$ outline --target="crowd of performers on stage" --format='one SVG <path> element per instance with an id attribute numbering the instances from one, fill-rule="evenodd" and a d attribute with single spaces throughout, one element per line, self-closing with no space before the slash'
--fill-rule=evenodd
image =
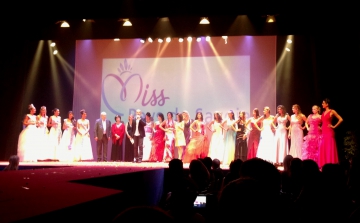
<path id="1" fill-rule="evenodd" d="M 219 159 L 223 165 L 228 165 L 235 159 L 245 160 L 257 157 L 277 165 L 281 165 L 286 155 L 290 155 L 295 158 L 315 160 L 321 168 L 325 163 L 338 163 L 338 154 L 334 134 L 334 130 L 343 120 L 337 112 L 329 107 L 330 101 L 326 98 L 322 103 L 323 112 L 317 104 L 312 107 L 312 113 L 306 117 L 301 111 L 300 106 L 296 104 L 292 106 L 292 115 L 287 114 L 285 107 L 281 105 L 277 106 L 277 113 L 271 116 L 270 107 L 264 107 L 262 116 L 256 107 L 252 112 L 252 117 L 247 118 L 244 111 L 235 114 L 231 109 L 225 116 L 215 111 L 213 120 L 209 123 L 204 122 L 202 112 L 197 112 L 193 120 L 187 111 L 175 114 L 168 112 L 165 119 L 163 113 L 158 113 L 156 120 L 147 112 L 143 121 L 144 133 L 142 151 L 138 153 L 134 145 L 135 132 L 139 135 L 135 120 L 140 116 L 128 115 L 128 122 L 121 122 L 121 116 L 115 116 L 115 122 L 111 126 L 111 132 L 109 138 L 112 143 L 111 159 L 106 161 L 131 161 L 167 162 L 174 158 L 180 159 L 185 163 L 189 163 L 194 159 L 208 157 Z M 59 109 L 53 109 L 53 116 L 47 117 L 46 112 L 46 107 L 42 106 L 38 115 L 36 115 L 36 108 L 31 104 L 23 122 L 24 128 L 19 136 L 18 147 L 18 155 L 21 161 L 55 160 L 66 161 L 79 161 L 94 160 L 90 139 L 90 135 L 95 134 L 90 129 L 90 123 L 86 116 L 86 110 L 80 110 L 81 119 L 75 120 L 73 112 L 68 112 L 67 118 L 61 121 Z M 336 118 L 337 122 L 333 125 L 332 118 Z M 305 127 L 308 135 L 304 136 Z M 125 147 L 123 157 L 123 142 Z"/>

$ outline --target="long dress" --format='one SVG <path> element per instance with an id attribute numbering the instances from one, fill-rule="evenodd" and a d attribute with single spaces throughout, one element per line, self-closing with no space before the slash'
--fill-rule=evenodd
<path id="1" fill-rule="evenodd" d="M 49 131 L 47 127 L 48 119 L 48 117 L 46 116 L 39 116 L 37 117 L 38 121 L 39 139 L 38 146 L 39 144 L 38 158 L 39 160 L 43 160 L 47 158 L 48 158 L 49 152 Z"/>
<path id="2" fill-rule="evenodd" d="M 314 115 L 310 115 L 308 119 L 308 122 L 310 126 L 309 129 L 308 133 L 305 137 L 304 136 L 305 140 L 303 143 L 302 152 L 302 160 L 309 159 L 313 160 L 318 163 L 319 159 L 319 149 L 322 137 L 321 132 L 320 123 L 321 125 L 321 117 L 314 117 Z"/>
<path id="3" fill-rule="evenodd" d="M 272 125 L 273 119 L 269 118 L 262 120 L 262 122 L 263 128 L 261 132 L 259 144 L 257 153 L 257 157 L 262 159 L 273 163 L 276 162 L 276 149 L 274 145 L 274 134 L 272 130 Z"/>
<path id="4" fill-rule="evenodd" d="M 274 139 L 276 155 L 275 158 L 275 163 L 283 163 L 284 157 L 289 154 L 288 137 L 287 129 L 286 128 L 286 124 L 288 120 L 286 115 L 285 117 L 278 116 L 276 122 L 277 120 L 277 124 L 278 124 L 276 129 Z"/>
<path id="5" fill-rule="evenodd" d="M 66 128 L 63 132 L 60 144 L 60 148 L 57 154 L 59 160 L 62 161 L 74 161 L 75 156 L 74 152 L 76 129 L 72 121 L 73 120 L 65 119 L 63 124 Z"/>
<path id="6" fill-rule="evenodd" d="M 331 125 L 332 117 L 331 115 L 330 117 L 331 110 L 326 113 L 324 112 L 321 117 L 322 123 L 322 141 L 319 150 L 319 166 L 321 169 L 323 165 L 327 163 L 331 163 L 335 164 L 338 163 L 338 156 L 337 147 L 335 139 L 335 134 L 333 129 L 328 126 Z"/>
<path id="7" fill-rule="evenodd" d="M 205 125 L 204 123 L 199 121 L 195 121 L 193 128 L 197 130 L 193 133 L 189 143 L 186 148 L 186 150 L 183 158 L 183 162 L 186 163 L 190 163 L 192 160 L 200 158 L 205 158 L 208 154 L 209 150 L 209 146 L 208 141 L 205 135 Z"/>
<path id="8" fill-rule="evenodd" d="M 289 154 L 295 158 L 302 158 L 302 148 L 304 135 L 303 134 L 303 130 L 301 126 L 302 121 L 298 119 L 295 115 L 292 115 L 291 118 L 291 142 L 290 150 Z"/>
<path id="9" fill-rule="evenodd" d="M 78 120 L 77 121 L 77 131 L 78 131 L 75 138 L 75 152 L 76 156 L 75 160 L 80 161 L 89 160 L 93 160 L 93 154 L 89 131 L 90 127 L 88 119 L 80 119 Z"/>
<path id="10" fill-rule="evenodd" d="M 212 127 L 215 132 L 212 133 L 209 149 L 209 157 L 213 159 L 215 159 L 215 158 L 220 160 L 220 162 L 223 162 L 224 148 L 224 139 L 223 132 L 221 127 L 221 123 L 214 121 L 213 125 Z"/>
<path id="11" fill-rule="evenodd" d="M 149 161 L 154 162 L 161 162 L 163 159 L 165 144 L 164 138 L 165 136 L 165 132 L 160 128 L 160 124 L 162 123 L 156 122 L 155 124 L 155 128 L 153 140 L 153 146 L 152 151 L 150 156 Z"/>
<path id="12" fill-rule="evenodd" d="M 226 122 L 226 127 L 227 129 L 225 133 L 224 142 L 224 149 L 223 164 L 228 165 L 234 160 L 235 152 L 235 151 L 236 131 L 232 128 L 232 124 L 233 125 L 235 121 L 233 120 L 229 120 L 229 118 Z"/>
<path id="13" fill-rule="evenodd" d="M 145 137 L 143 139 L 143 157 L 142 161 L 149 161 L 152 146 L 153 128 L 152 130 L 153 122 L 146 122 L 146 125 L 144 127 L 145 133 Z"/>
<path id="14" fill-rule="evenodd" d="M 192 133 L 191 132 L 190 125 L 195 121 L 191 119 L 189 119 L 189 120 L 185 122 L 184 120 L 184 134 L 186 145 L 184 148 L 183 155 L 181 158 L 183 159 L 184 156 L 187 148 L 188 143 L 189 144 Z"/>
<path id="15" fill-rule="evenodd" d="M 261 132 L 256 128 L 255 123 L 256 119 L 252 118 L 252 119 L 250 122 L 250 127 L 251 129 L 248 138 L 247 143 L 248 141 L 248 150 L 247 159 L 250 159 L 256 157 L 258 149 L 259 142 L 260 140 L 260 136 Z M 259 120 L 256 124 L 260 127 L 261 123 Z"/>
<path id="16" fill-rule="evenodd" d="M 174 131 L 173 131 L 175 126 L 174 125 L 174 121 L 170 120 L 172 121 L 167 120 L 165 123 L 165 129 L 171 130 L 170 131 L 166 131 L 165 134 L 166 141 L 165 142 L 164 159 L 166 161 L 170 158 L 168 154 L 171 154 L 172 157 L 174 157 L 174 151 L 175 153 L 174 146 L 174 137 L 175 139 Z"/>
<path id="17" fill-rule="evenodd" d="M 18 144 L 17 154 L 19 157 L 19 161 L 22 162 L 36 162 L 37 160 L 38 153 L 39 135 L 39 131 L 36 126 L 35 124 L 29 124 L 23 129 L 19 135 Z M 36 121 L 36 117 L 37 116 L 28 114 L 28 118 L 35 123 Z"/>
<path id="18" fill-rule="evenodd" d="M 125 146 L 125 161 L 129 162 L 133 162 L 134 160 L 134 146 L 133 144 L 127 136 L 126 135 Z M 125 130 L 130 136 L 131 138 L 134 135 L 132 126 L 130 122 L 129 121 L 126 125 L 126 130 Z"/>
<path id="19" fill-rule="evenodd" d="M 243 138 L 246 133 L 246 130 L 245 123 L 241 123 L 240 120 L 237 124 L 237 129 L 238 131 L 236 133 L 236 140 L 235 155 L 234 159 L 240 159 L 243 161 L 245 161 L 247 157 L 248 153 L 247 141 L 246 137 L 244 140 Z"/>
<path id="20" fill-rule="evenodd" d="M 49 142 L 49 152 L 46 158 L 47 159 L 56 160 L 58 159 L 57 154 L 60 151 L 57 151 L 61 148 L 59 147 L 61 138 L 62 137 L 61 122 L 61 117 L 59 116 L 51 116 L 52 123 L 52 127 L 50 128 L 49 135 L 48 144 Z"/>
<path id="21" fill-rule="evenodd" d="M 123 159 L 123 141 L 125 132 L 125 128 L 124 124 L 120 122 L 119 124 L 115 123 L 112 124 L 111 130 L 112 140 L 111 159 L 113 161 L 122 161 Z M 120 136 L 119 137 L 117 140 L 116 135 Z"/>

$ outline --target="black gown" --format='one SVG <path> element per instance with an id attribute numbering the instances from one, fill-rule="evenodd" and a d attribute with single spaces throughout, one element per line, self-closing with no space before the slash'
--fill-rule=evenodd
<path id="1" fill-rule="evenodd" d="M 243 139 L 243 137 L 245 134 L 245 124 L 243 123 L 238 122 L 237 125 L 239 131 L 237 131 L 236 136 L 236 140 L 235 155 L 235 159 L 240 159 L 244 162 L 247 158 L 248 147 L 247 146 L 247 138 Z"/>
<path id="2" fill-rule="evenodd" d="M 134 146 L 131 142 L 127 136 L 126 134 L 125 147 L 125 161 L 128 162 L 133 162 L 134 160 Z M 131 137 L 133 137 L 134 133 L 133 134 L 133 129 L 129 122 L 127 124 L 127 130 L 126 130 Z"/>

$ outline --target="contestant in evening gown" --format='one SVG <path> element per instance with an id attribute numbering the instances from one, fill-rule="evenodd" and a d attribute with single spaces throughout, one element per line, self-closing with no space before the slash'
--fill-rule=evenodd
<path id="1" fill-rule="evenodd" d="M 48 117 L 46 114 L 46 107 L 44 106 L 43 105 L 40 109 L 40 114 L 36 117 L 37 123 L 37 127 L 39 131 L 39 143 L 38 160 L 43 160 L 47 158 L 49 151 L 49 145 L 48 141 L 49 137 L 49 131 L 47 127 L 48 121 Z"/>
<path id="2" fill-rule="evenodd" d="M 224 154 L 224 139 L 222 122 L 222 118 L 219 112 L 215 112 L 214 115 L 214 119 L 211 123 L 210 122 L 208 127 L 211 132 L 212 130 L 212 134 L 209 147 L 209 154 L 208 156 L 213 159 L 215 159 L 215 158 L 220 160 L 220 162 L 223 162 Z"/>
<path id="3" fill-rule="evenodd" d="M 74 161 L 75 157 L 74 151 L 76 130 L 76 121 L 73 115 L 72 111 L 69 111 L 67 119 L 64 119 L 63 126 L 64 131 L 63 132 L 60 144 L 60 148 L 59 150 L 58 157 L 60 161 Z"/>
<path id="4" fill-rule="evenodd" d="M 145 136 L 143 139 L 143 157 L 142 161 L 149 161 L 150 156 L 153 142 L 153 122 L 151 119 L 151 114 L 148 112 L 147 111 L 145 118 L 146 116 L 146 124 L 144 127 L 145 132 Z"/>
<path id="5" fill-rule="evenodd" d="M 178 113 L 176 114 L 177 120 L 175 123 L 175 147 L 177 148 L 178 154 L 178 159 L 182 159 L 184 148 L 186 145 L 185 137 L 184 132 L 184 125 L 182 113 Z"/>
<path id="6" fill-rule="evenodd" d="M 270 115 L 270 110 L 269 106 L 264 108 L 264 113 L 265 117 L 262 120 L 261 129 L 261 133 L 259 145 L 257 153 L 257 157 L 272 163 L 276 163 L 276 150 L 274 142 L 273 122 L 274 118 L 274 117 Z"/>
<path id="7" fill-rule="evenodd" d="M 198 112 L 196 116 L 196 120 L 191 123 L 190 128 L 192 132 L 192 136 L 188 145 L 187 146 L 183 160 L 184 163 L 190 163 L 192 160 L 200 158 L 204 158 L 208 156 L 209 150 L 209 146 L 205 130 L 205 124 L 203 121 L 203 117 L 202 112 Z"/>
<path id="8" fill-rule="evenodd" d="M 125 127 L 126 138 L 125 141 L 125 161 L 128 162 L 133 162 L 134 160 L 134 147 L 133 142 L 134 130 L 132 125 L 133 121 L 133 116 L 131 113 L 128 117 L 128 121 Z"/>
<path id="9" fill-rule="evenodd" d="M 235 120 L 234 113 L 231 109 L 228 113 L 228 118 L 223 124 L 227 125 L 226 126 L 226 128 L 224 140 L 224 147 L 223 164 L 228 165 L 234 160 L 235 151 L 236 133 L 234 125 L 236 121 Z"/>
<path id="10" fill-rule="evenodd" d="M 278 113 L 273 121 L 277 123 L 274 139 L 276 154 L 274 163 L 278 164 L 283 163 L 284 157 L 289 154 L 288 138 L 288 134 L 286 125 L 289 119 L 290 119 L 289 115 L 285 112 L 285 107 L 279 104 L 278 109 Z"/>
<path id="11" fill-rule="evenodd" d="M 86 119 L 87 114 L 85 110 L 81 110 L 80 113 L 82 117 L 80 117 L 82 118 L 77 120 L 77 133 L 75 139 L 75 147 L 76 161 L 84 161 L 93 160 L 93 154 L 89 131 L 90 129 L 90 124 L 88 119 Z"/>
<path id="12" fill-rule="evenodd" d="M 155 123 L 154 131 L 153 144 L 152 150 L 150 156 L 150 160 L 148 161 L 155 162 L 159 162 L 163 161 L 164 150 L 165 146 L 165 133 L 160 127 L 164 120 L 164 116 L 162 113 L 158 113 L 158 121 L 156 122 Z"/>
<path id="13" fill-rule="evenodd" d="M 37 157 L 39 140 L 39 131 L 36 126 L 36 116 L 34 115 L 36 111 L 36 108 L 31 104 L 29 107 L 30 113 L 26 115 L 24 119 L 23 124 L 25 127 L 21 132 L 19 135 L 17 153 L 20 162 L 35 162 L 37 161 Z"/>
<path id="14" fill-rule="evenodd" d="M 303 134 L 303 129 L 302 124 L 306 121 L 306 117 L 301 113 L 300 106 L 296 104 L 294 105 L 293 105 L 292 109 L 294 113 L 295 114 L 291 115 L 290 122 L 289 133 L 289 137 L 291 140 L 290 150 L 289 154 L 293 156 L 293 158 L 302 158 L 302 148 L 304 135 Z"/>
<path id="15" fill-rule="evenodd" d="M 319 149 L 321 141 L 322 136 L 321 133 L 321 115 L 318 114 L 319 110 L 318 106 L 314 105 L 316 106 L 313 106 L 313 114 L 309 115 L 307 119 L 306 125 L 308 128 L 308 134 L 303 138 L 305 139 L 303 143 L 302 152 L 302 157 L 301 157 L 303 160 L 310 159 L 318 163 L 319 157 Z"/>
<path id="16" fill-rule="evenodd" d="M 180 158 L 182 158 L 184 157 L 186 150 L 188 144 L 189 144 L 191 136 L 192 136 L 192 132 L 190 128 L 190 127 L 194 120 L 191 119 L 189 114 L 188 111 L 184 110 L 182 114 L 183 114 L 184 128 L 184 133 L 186 145 L 184 148 L 183 155 L 183 157 Z"/>
<path id="17" fill-rule="evenodd" d="M 329 99 L 325 99 L 322 103 L 322 105 L 325 110 L 322 114 L 321 116 L 322 124 L 322 141 L 319 150 L 319 167 L 322 168 L 324 164 L 331 163 L 335 164 L 338 163 L 338 154 L 337 147 L 335 139 L 335 135 L 334 128 L 336 128 L 343 120 L 342 118 L 336 111 L 329 108 L 329 103 L 330 103 Z M 332 125 L 332 120 L 334 116 L 338 119 L 338 122 L 334 125 Z"/>
<path id="18" fill-rule="evenodd" d="M 58 160 L 58 155 L 60 148 L 60 141 L 62 136 L 61 121 L 61 117 L 59 116 L 60 112 L 58 108 L 53 109 L 54 115 L 49 118 L 48 127 L 50 127 L 48 143 L 49 147 L 49 152 L 45 158 L 47 159 L 54 160 Z"/>
<path id="19" fill-rule="evenodd" d="M 164 132 L 165 130 L 165 147 L 163 156 L 163 160 L 164 162 L 168 162 L 173 159 L 175 154 L 173 153 L 175 152 L 174 147 L 174 139 L 175 135 L 174 134 L 174 130 L 175 124 L 173 120 L 173 116 L 172 112 L 168 112 L 167 115 L 167 120 L 164 121 L 160 126 L 160 127 Z"/>
<path id="20" fill-rule="evenodd" d="M 249 129 L 250 129 L 248 136 L 248 141 L 247 139 L 248 146 L 248 150 L 247 159 L 251 159 L 255 157 L 256 157 L 260 138 L 261 131 L 259 129 L 260 124 L 261 126 L 261 122 L 259 120 L 260 116 L 259 115 L 259 111 L 256 107 L 253 111 L 253 117 L 250 118 L 247 122 L 247 126 L 250 125 Z"/>
<path id="21" fill-rule="evenodd" d="M 234 160 L 239 159 L 240 159 L 243 161 L 245 161 L 247 159 L 248 149 L 247 145 L 246 124 L 245 112 L 244 111 L 240 111 L 242 112 L 239 112 L 239 118 L 235 124 L 236 128 L 236 138 L 235 155 Z"/>

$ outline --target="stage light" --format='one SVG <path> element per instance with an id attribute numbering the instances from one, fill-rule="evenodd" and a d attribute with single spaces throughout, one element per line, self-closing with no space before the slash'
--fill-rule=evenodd
<path id="1" fill-rule="evenodd" d="M 158 42 L 161 43 L 163 42 L 163 39 L 162 38 L 158 38 Z"/>
<path id="2" fill-rule="evenodd" d="M 56 55 L 58 52 L 58 50 L 54 50 L 53 53 L 53 55 Z"/>
<path id="3" fill-rule="evenodd" d="M 183 38 L 179 38 L 179 42 L 183 42 L 184 39 Z"/>
<path id="4" fill-rule="evenodd" d="M 90 23 L 96 22 L 92 19 L 84 19 L 81 21 L 86 22 L 92 22 Z"/>
<path id="5" fill-rule="evenodd" d="M 285 50 L 289 52 L 290 52 L 290 50 L 287 46 Z"/>
<path id="6" fill-rule="evenodd" d="M 223 36 L 221 37 L 225 40 L 225 44 L 227 44 L 228 36 Z"/>
<path id="7" fill-rule="evenodd" d="M 197 37 L 196 40 L 198 42 L 202 41 L 201 40 L 201 37 Z"/>
<path id="8" fill-rule="evenodd" d="M 67 22 L 63 20 L 64 21 L 58 21 L 54 24 L 60 24 L 60 27 L 65 28 L 70 27 L 69 23 L 67 23 Z"/>
<path id="9" fill-rule="evenodd" d="M 167 37 L 166 40 L 166 42 L 171 42 L 171 38 L 169 37 Z"/>
<path id="10" fill-rule="evenodd" d="M 207 19 L 209 18 L 204 17 L 202 18 L 201 19 L 199 24 L 210 24 L 209 20 Z"/>
<path id="11" fill-rule="evenodd" d="M 149 37 L 148 40 L 148 42 L 152 43 L 153 41 L 151 37 Z"/>
<path id="12" fill-rule="evenodd" d="M 293 40 L 289 39 L 288 38 L 287 43 L 291 44 L 293 42 L 291 41 Z"/>
<path id="13" fill-rule="evenodd" d="M 51 47 L 55 47 L 56 45 L 55 41 L 54 43 L 53 41 L 50 45 Z"/>
<path id="14" fill-rule="evenodd" d="M 114 38 L 114 41 L 120 41 L 120 39 L 118 38 Z"/>
<path id="15" fill-rule="evenodd" d="M 120 19 L 120 21 L 124 21 L 123 26 L 132 26 L 132 24 L 129 19 Z"/>
<path id="16" fill-rule="evenodd" d="M 187 40 L 189 42 L 193 41 L 192 40 L 192 37 L 188 37 Z"/>
<path id="17" fill-rule="evenodd" d="M 145 39 L 140 39 L 141 44 L 142 43 L 145 43 Z"/>
<path id="18" fill-rule="evenodd" d="M 70 27 L 69 23 L 68 23 L 65 21 L 62 22 L 60 27 L 61 27 L 65 28 Z"/>
<path id="19" fill-rule="evenodd" d="M 210 36 L 206 36 L 206 41 L 210 41 Z"/>
<path id="20" fill-rule="evenodd" d="M 272 23 L 276 21 L 275 18 L 275 16 L 273 15 L 267 15 L 266 22 L 268 23 Z"/>

